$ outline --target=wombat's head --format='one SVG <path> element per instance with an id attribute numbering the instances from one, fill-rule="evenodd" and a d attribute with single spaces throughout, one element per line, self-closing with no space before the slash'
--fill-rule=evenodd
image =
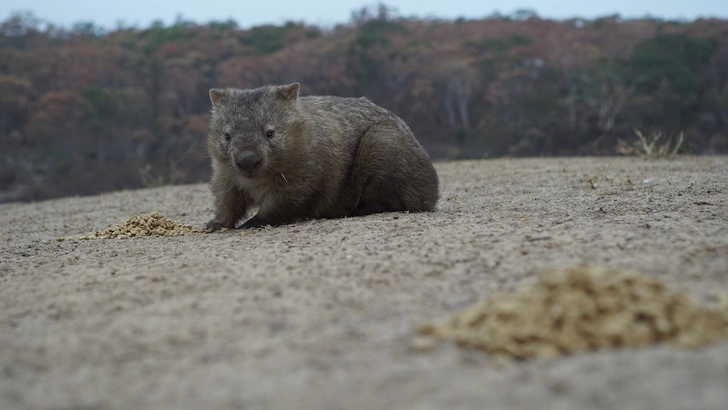
<path id="1" fill-rule="evenodd" d="M 274 172 L 278 162 L 284 160 L 293 142 L 300 133 L 301 122 L 297 120 L 299 83 L 281 86 L 270 86 L 254 89 L 241 90 L 232 88 L 222 89 L 211 89 L 209 93 L 213 108 L 208 141 L 208 148 L 212 157 L 224 166 L 234 167 L 243 177 L 252 178 L 270 172 Z"/>

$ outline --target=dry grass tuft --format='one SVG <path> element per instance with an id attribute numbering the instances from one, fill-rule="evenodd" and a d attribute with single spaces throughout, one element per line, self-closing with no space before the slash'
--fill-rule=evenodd
<path id="1" fill-rule="evenodd" d="M 652 132 L 650 141 L 644 136 L 640 130 L 633 129 L 639 140 L 631 145 L 619 138 L 617 146 L 617 153 L 624 155 L 638 155 L 645 159 L 672 158 L 676 156 L 685 141 L 683 131 L 678 136 L 675 145 L 671 150 L 671 141 L 667 140 L 664 144 L 658 146 L 658 142 L 663 136 L 662 132 Z"/>

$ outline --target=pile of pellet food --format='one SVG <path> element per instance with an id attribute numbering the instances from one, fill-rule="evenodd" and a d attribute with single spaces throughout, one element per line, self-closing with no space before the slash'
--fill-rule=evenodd
<path id="1" fill-rule="evenodd" d="M 196 233 L 203 233 L 208 231 L 201 228 L 188 225 L 169 219 L 157 212 L 148 214 L 135 215 L 125 221 L 101 231 L 94 231 L 77 237 L 63 238 L 59 238 L 59 240 L 70 239 L 86 240 L 97 239 L 125 239 L 133 237 L 148 236 L 156 236 L 173 237 Z"/>
<path id="2" fill-rule="evenodd" d="M 724 299 L 723 306 L 710 306 L 697 303 L 683 290 L 670 290 L 662 281 L 636 272 L 594 267 L 572 267 L 566 270 L 546 272 L 535 286 L 524 287 L 511 294 L 495 294 L 442 322 L 420 324 L 419 332 L 430 337 L 455 341 L 461 346 L 477 348 L 495 356 L 523 359 L 534 358 L 547 358 L 579 352 L 641 346 L 659 343 L 665 343 L 684 348 L 694 348 L 728 337 L 728 308 Z"/>

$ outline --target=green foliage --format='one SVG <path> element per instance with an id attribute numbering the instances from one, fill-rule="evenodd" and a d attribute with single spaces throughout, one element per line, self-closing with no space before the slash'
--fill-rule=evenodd
<path id="1" fill-rule="evenodd" d="M 405 26 L 399 22 L 383 19 L 371 19 L 363 23 L 359 29 L 360 35 L 377 34 L 405 34 L 408 32 Z"/>
<path id="2" fill-rule="evenodd" d="M 371 48 L 378 46 L 388 46 L 391 42 L 389 37 L 394 34 L 403 34 L 407 32 L 406 28 L 402 24 L 385 20 L 373 19 L 367 21 L 362 24 L 358 31 L 358 35 L 350 46 L 350 50 L 357 55 L 366 55 Z"/>
<path id="3" fill-rule="evenodd" d="M 518 34 L 514 34 L 505 39 L 497 38 L 490 38 L 486 37 L 477 39 L 470 39 L 465 41 L 464 44 L 467 47 L 473 48 L 482 53 L 490 52 L 501 53 L 507 52 L 515 47 L 524 46 L 531 44 L 532 39 L 524 35 Z"/>
<path id="4" fill-rule="evenodd" d="M 663 80 L 667 80 L 672 88 L 676 92 L 685 94 L 694 92 L 698 85 L 700 71 L 710 59 L 717 47 L 717 42 L 712 39 L 694 39 L 683 33 L 674 34 L 659 34 L 653 38 L 645 41 L 636 46 L 626 64 L 630 71 L 628 75 L 640 91 L 646 93 L 655 92 Z"/>
<path id="5" fill-rule="evenodd" d="M 268 25 L 257 26 L 252 28 L 243 35 L 240 39 L 240 43 L 254 49 L 256 53 L 264 55 L 271 54 L 283 48 L 285 36 L 292 31 L 300 27 L 294 23 L 290 22 L 282 26 Z"/>
<path id="6" fill-rule="evenodd" d="M 613 14 L 599 17 L 592 21 L 591 25 L 595 28 L 602 29 L 611 25 L 618 24 L 621 19 L 620 14 Z"/>
<path id="7" fill-rule="evenodd" d="M 72 27 L 71 32 L 77 35 L 79 35 L 97 38 L 103 36 L 105 32 L 104 28 L 96 25 L 92 22 L 88 21 L 74 23 Z"/>
<path id="8" fill-rule="evenodd" d="M 82 91 L 83 96 L 89 104 L 91 108 L 90 112 L 95 119 L 107 120 L 115 117 L 119 111 L 119 105 L 115 95 L 97 86 L 89 86 Z"/>
<path id="9" fill-rule="evenodd" d="M 532 39 L 530 37 L 520 34 L 513 34 L 508 40 L 511 46 L 514 47 L 520 46 L 524 46 L 528 45 L 532 43 Z"/>
<path id="10" fill-rule="evenodd" d="M 649 125 L 673 131 L 685 128 L 687 124 L 696 120 L 701 110 L 700 106 L 704 93 L 712 87 L 706 81 L 711 77 L 705 74 L 710 71 L 709 64 L 718 44 L 715 38 L 694 38 L 684 33 L 673 33 L 669 34 L 660 34 L 637 45 L 629 58 L 624 63 L 623 76 L 626 82 L 632 85 L 638 93 L 651 100 L 653 106 L 661 108 L 652 115 L 644 117 Z"/>
<path id="11" fill-rule="evenodd" d="M 538 16 L 535 10 L 531 9 L 527 9 L 523 8 L 525 9 L 520 9 L 516 10 L 513 14 L 513 19 L 516 20 L 527 20 L 533 18 L 538 18 Z"/>
<path id="12" fill-rule="evenodd" d="M 497 11 L 492 14 L 487 17 L 487 18 L 491 20 L 502 21 L 512 21 L 512 20 L 511 16 L 502 13 L 498 11 Z"/>
<path id="13" fill-rule="evenodd" d="M 13 58 L 14 51 L 8 48 L 6 49 L 0 49 L 0 74 L 5 74 L 10 72 L 10 64 Z"/>
<path id="14" fill-rule="evenodd" d="M 227 31 L 231 30 L 238 29 L 238 24 L 234 19 L 229 19 L 225 21 L 211 21 L 208 25 L 211 29 L 219 31 Z"/>
<path id="15" fill-rule="evenodd" d="M 315 27 L 309 27 L 305 29 L 304 33 L 307 38 L 312 39 L 318 38 L 323 36 L 322 32 L 317 28 Z"/>
<path id="16" fill-rule="evenodd" d="M 390 39 L 385 33 L 377 32 L 361 32 L 354 40 L 351 46 L 351 50 L 358 55 L 366 55 L 370 49 L 376 46 L 388 46 L 390 43 Z"/>
<path id="17" fill-rule="evenodd" d="M 13 11 L 8 19 L 1 24 L 0 25 L 0 34 L 9 37 L 16 37 L 25 36 L 39 31 L 42 21 L 30 11 Z"/>
<path id="18" fill-rule="evenodd" d="M 432 49 L 432 42 L 428 40 L 424 39 L 412 39 L 414 40 L 410 40 L 407 44 L 407 47 L 415 49 L 420 47 L 428 49 Z"/>
<path id="19" fill-rule="evenodd" d="M 143 54 L 150 55 L 156 51 L 163 44 L 171 42 L 177 42 L 183 39 L 188 38 L 191 34 L 188 29 L 186 24 L 175 25 L 165 28 L 161 21 L 156 21 L 151 29 L 146 31 L 146 40 L 142 46 Z"/>
<path id="20" fill-rule="evenodd" d="M 398 34 L 407 34 L 407 29 L 400 23 L 392 21 L 382 17 L 380 18 L 366 20 L 361 23 L 356 37 L 349 45 L 348 50 L 348 54 L 351 59 L 351 63 L 356 66 L 355 73 L 356 78 L 362 86 L 376 82 L 381 74 L 383 64 L 387 57 L 376 52 L 379 50 L 388 49 L 391 43 L 390 36 Z M 389 53 L 389 57 L 393 57 L 396 53 Z"/>

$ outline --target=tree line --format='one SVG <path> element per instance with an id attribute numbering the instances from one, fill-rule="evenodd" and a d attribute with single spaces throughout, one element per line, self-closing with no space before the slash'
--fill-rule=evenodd
<path id="1" fill-rule="evenodd" d="M 382 5 L 353 12 L 350 22 L 327 29 L 295 22 L 242 29 L 232 20 L 198 24 L 179 19 L 169 26 L 159 22 L 145 28 L 119 26 L 107 31 L 87 21 L 66 29 L 47 24 L 26 11 L 14 14 L 0 24 L 0 201 L 38 199 L 163 184 L 206 181 L 210 172 L 204 144 L 210 107 L 208 88 L 229 86 L 247 88 L 276 83 L 301 82 L 303 94 L 364 96 L 402 116 L 434 159 L 487 158 L 504 156 L 615 155 L 620 142 L 634 142 L 636 132 L 665 134 L 665 142 L 683 132 L 682 151 L 699 154 L 728 152 L 728 21 L 717 19 L 677 22 L 648 18 L 627 20 L 614 15 L 595 19 L 548 20 L 526 11 L 477 19 L 447 20 L 404 18 Z"/>

